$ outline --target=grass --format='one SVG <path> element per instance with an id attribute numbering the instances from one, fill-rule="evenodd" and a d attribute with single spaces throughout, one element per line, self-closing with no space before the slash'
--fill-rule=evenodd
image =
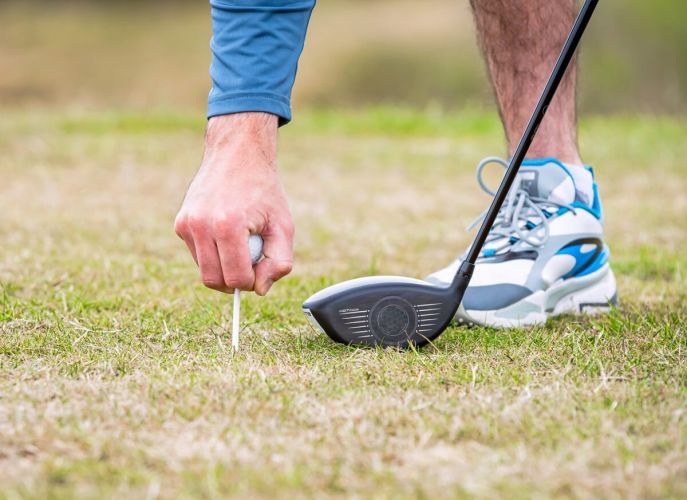
<path id="1" fill-rule="evenodd" d="M 227 334 L 229 298 L 200 287 L 192 261 L 172 231 L 172 221 L 186 185 L 199 160 L 203 122 L 194 116 L 167 111 L 142 116 L 124 113 L 7 112 L 0 116 L 1 223 L 0 294 L 0 497 L 244 497 L 343 496 L 366 497 L 684 497 L 687 493 L 687 325 L 686 191 L 687 123 L 682 119 L 633 116 L 588 119 L 581 124 L 581 141 L 587 160 L 596 164 L 608 220 L 608 237 L 620 286 L 621 306 L 609 316 L 592 319 L 561 317 L 540 328 L 501 331 L 452 327 L 431 347 L 409 353 L 338 346 L 308 328 L 298 306 L 307 295 L 336 280 L 373 273 L 425 274 L 451 259 L 471 238 L 462 230 L 489 200 L 474 184 L 472 166 L 483 156 L 501 151 L 501 135 L 495 115 L 475 109 L 455 114 L 382 109 L 355 112 L 311 111 L 281 132 L 281 168 L 297 223 L 297 266 L 265 299 L 245 295 L 241 354 L 231 355 Z"/>

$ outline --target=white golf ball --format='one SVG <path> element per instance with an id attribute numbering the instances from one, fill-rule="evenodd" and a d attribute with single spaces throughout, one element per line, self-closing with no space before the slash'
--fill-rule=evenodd
<path id="1" fill-rule="evenodd" d="M 255 264 L 259 261 L 262 255 L 263 240 L 261 236 L 252 234 L 254 235 L 250 235 L 248 241 L 249 251 L 252 263 Z"/>

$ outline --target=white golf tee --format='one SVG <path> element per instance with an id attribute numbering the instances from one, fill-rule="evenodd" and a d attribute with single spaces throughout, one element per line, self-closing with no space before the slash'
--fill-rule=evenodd
<path id="1" fill-rule="evenodd" d="M 238 352 L 239 346 L 240 318 L 240 290 L 235 288 L 233 295 L 232 322 L 232 348 L 234 352 Z M 260 259 L 262 255 L 263 239 L 258 235 L 249 235 L 248 244 L 252 264 L 255 265 Z"/>
<path id="2" fill-rule="evenodd" d="M 239 289 L 235 289 L 233 296 L 232 323 L 232 347 L 234 351 L 238 351 L 239 347 L 239 340 L 240 318 L 240 302 L 241 302 Z"/>

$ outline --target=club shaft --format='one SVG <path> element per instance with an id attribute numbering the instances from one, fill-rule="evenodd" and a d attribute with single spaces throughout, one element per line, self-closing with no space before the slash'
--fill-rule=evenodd
<path id="1" fill-rule="evenodd" d="M 582 7 L 568 36 L 545 87 L 523 134 L 496 193 L 467 255 L 466 261 L 471 264 L 475 264 L 493 224 L 533 140 L 540 124 L 572 59 L 576 49 L 599 0 L 586 0 Z"/>
<path id="2" fill-rule="evenodd" d="M 232 321 L 232 347 L 234 351 L 238 351 L 239 347 L 239 339 L 240 317 L 240 293 L 239 289 L 235 289 L 233 296 Z"/>

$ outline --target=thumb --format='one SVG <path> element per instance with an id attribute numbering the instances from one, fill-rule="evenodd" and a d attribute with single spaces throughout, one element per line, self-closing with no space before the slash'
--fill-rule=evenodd
<path id="1" fill-rule="evenodd" d="M 289 227 L 275 227 L 263 232 L 262 236 L 264 241 L 263 246 L 263 252 L 264 258 L 255 266 L 255 283 L 254 290 L 259 295 L 265 295 L 269 290 L 273 283 L 291 272 L 293 264 L 293 229 Z"/>

